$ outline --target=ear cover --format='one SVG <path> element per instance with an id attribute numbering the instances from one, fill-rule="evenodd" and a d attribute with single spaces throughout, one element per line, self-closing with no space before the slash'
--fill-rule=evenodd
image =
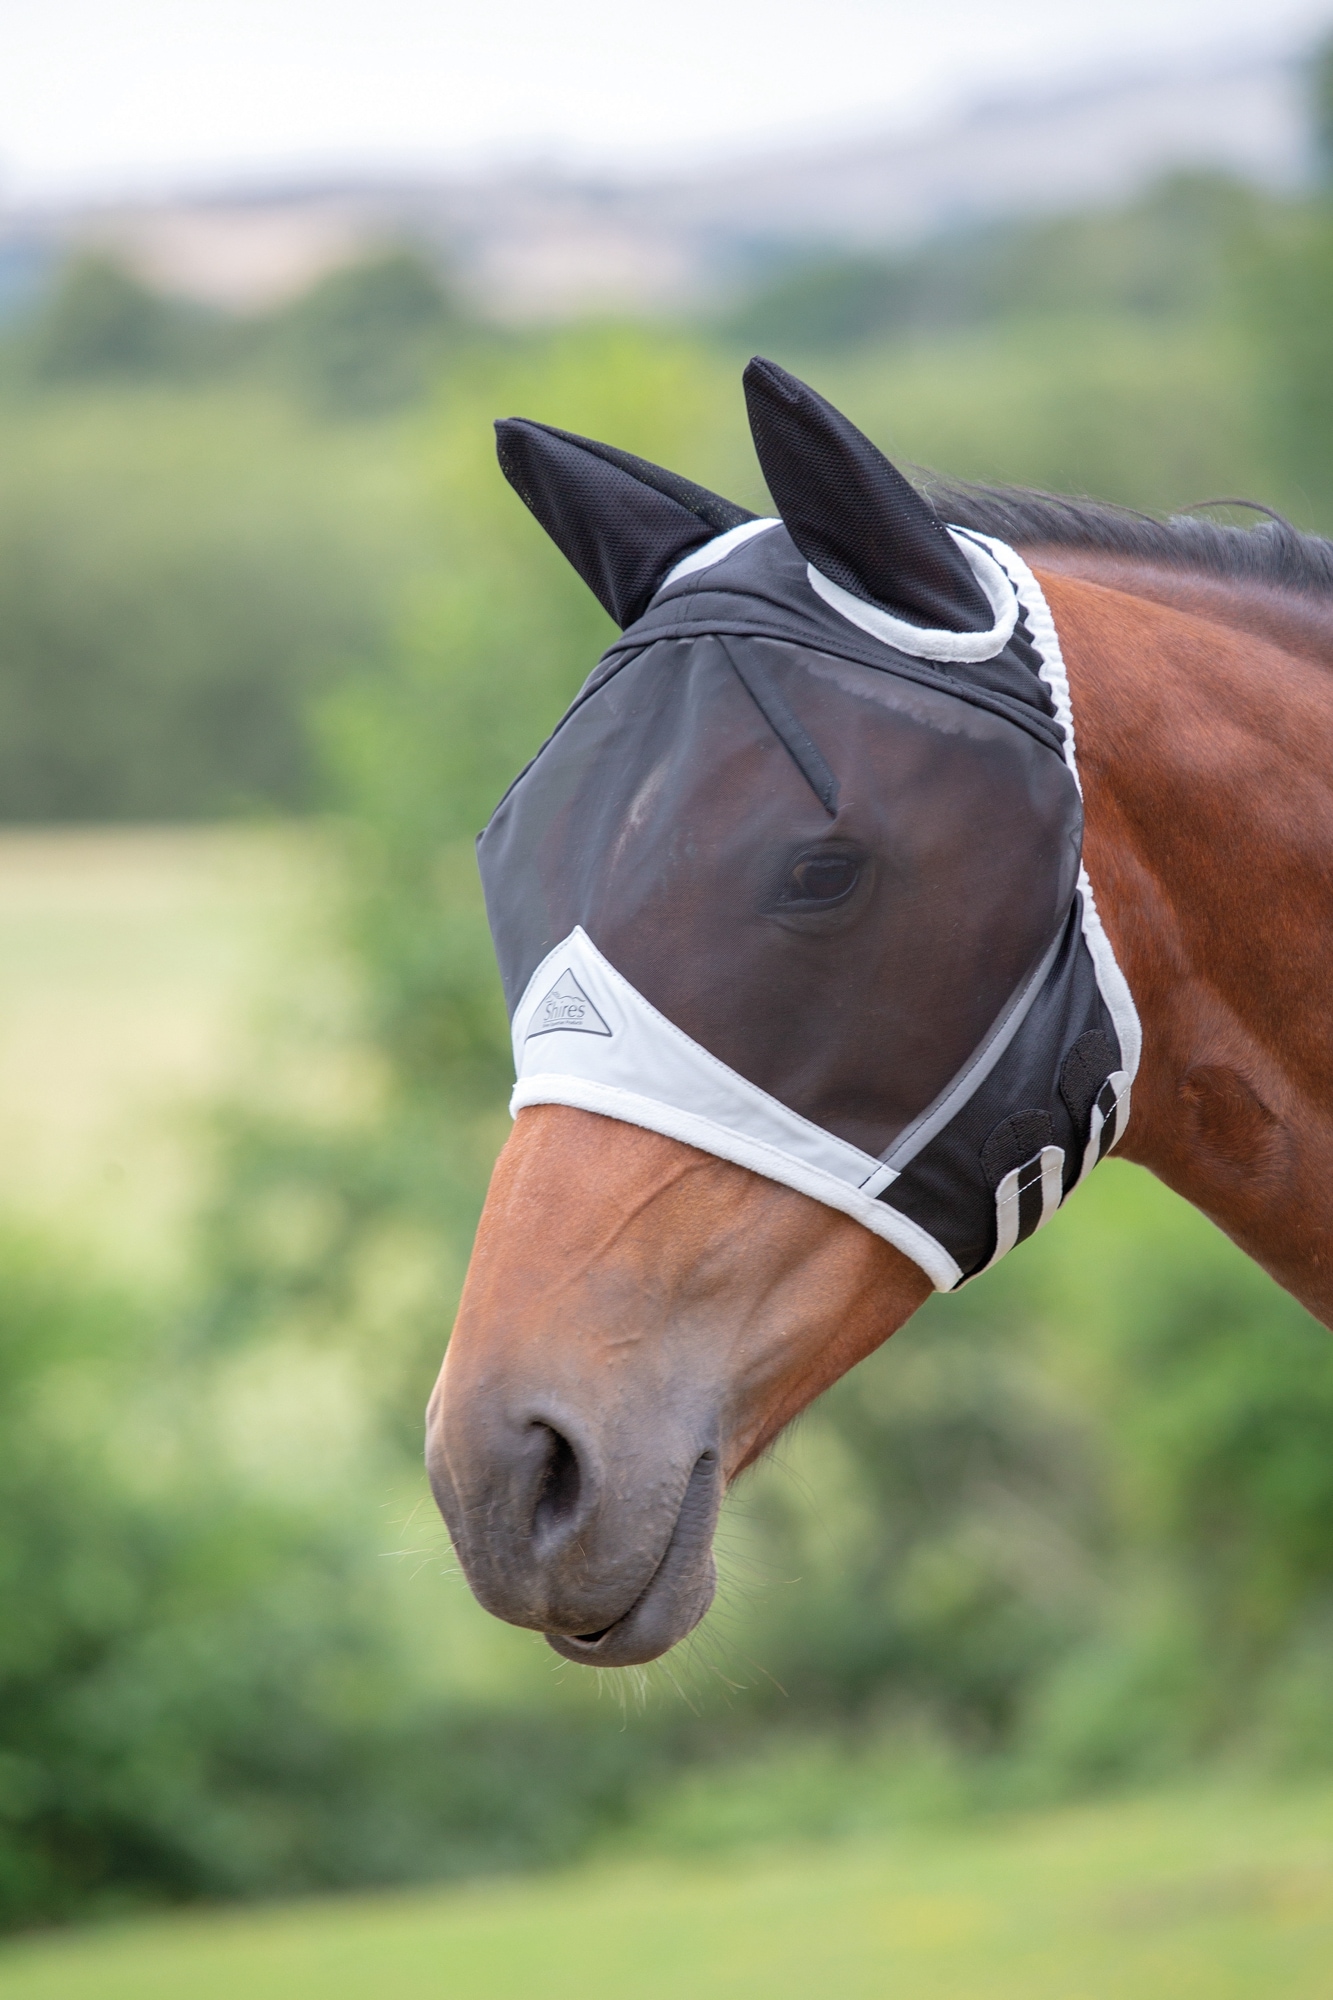
<path id="1" fill-rule="evenodd" d="M 495 422 L 500 469 L 540 523 L 622 629 L 639 617 L 670 570 L 687 554 L 723 532 L 754 518 L 752 513 L 671 472 L 608 445 L 525 419 L 511 418 Z"/>
<path id="2" fill-rule="evenodd" d="M 853 594 L 920 626 L 962 632 L 987 631 L 995 621 L 993 610 L 953 537 L 930 506 L 868 438 L 814 391 L 771 361 L 756 356 L 745 370 L 744 385 L 755 448 L 773 499 L 792 540 L 817 571 Z"/>

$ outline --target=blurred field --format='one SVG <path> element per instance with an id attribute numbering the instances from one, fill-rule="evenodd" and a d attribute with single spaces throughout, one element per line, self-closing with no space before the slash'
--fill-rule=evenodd
<path id="1" fill-rule="evenodd" d="M 1215 1789 L 1035 1815 L 1017 1821 L 690 1866 L 660 1861 L 437 1894 L 316 1902 L 249 1915 L 162 1919 L 76 1938 L 11 1946 L 0 1958 L 0 1997 L 18 2000 L 313 2000 L 516 2000 L 538 1990 L 552 2000 L 574 2000 L 595 1986 L 649 2000 L 786 2000 L 824 1993 L 845 2000 L 1117 2000 L 1130 1993 L 1138 2000 L 1323 2000 L 1333 1989 L 1333 1788 L 1282 1796 Z"/>
<path id="2" fill-rule="evenodd" d="M 199 1181 L 202 1108 L 235 1077 L 245 1058 L 247 1028 L 272 979 L 279 946 L 304 924 L 314 934 L 320 900 L 317 842 L 296 829 L 106 829 L 0 833 L 0 1200 L 11 1215 L 57 1223 L 137 1272 L 169 1267 Z"/>

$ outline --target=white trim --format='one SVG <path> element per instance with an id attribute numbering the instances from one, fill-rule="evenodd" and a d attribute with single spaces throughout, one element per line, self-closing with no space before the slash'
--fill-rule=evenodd
<path id="1" fill-rule="evenodd" d="M 1019 605 L 1014 585 L 990 549 L 981 545 L 987 538 L 973 538 L 964 531 L 948 529 L 971 568 L 992 609 L 995 622 L 988 631 L 960 633 L 941 628 L 923 628 L 898 617 L 879 606 L 854 595 L 808 564 L 806 573 L 812 589 L 842 617 L 884 643 L 909 656 L 938 662 L 979 663 L 996 656 L 1008 642 L 1017 622 Z"/>
<path id="2" fill-rule="evenodd" d="M 1061 1205 L 1063 1198 L 1063 1180 L 1065 1157 L 1063 1149 L 1055 1146 L 1050 1146 L 1042 1149 L 1042 1212 L 1037 1225 L 1038 1229 L 1044 1227 Z"/>
<path id="3" fill-rule="evenodd" d="M 1049 690 L 1064 737 L 1064 757 L 1082 797 L 1081 780 L 1077 763 L 1072 706 L 1067 674 L 1056 628 L 1043 592 L 1032 571 L 1017 552 L 996 538 L 976 533 L 973 539 L 985 545 L 1012 583 L 1022 604 L 1034 644 L 1041 656 L 1039 674 Z"/>
<path id="4" fill-rule="evenodd" d="M 939 1291 L 953 1290 L 961 1280 L 961 1269 L 944 1248 L 904 1214 L 814 1167 L 804 1167 L 785 1153 L 674 1106 L 587 1080 L 552 1073 L 517 1083 L 511 1098 L 511 1115 L 532 1104 L 560 1103 L 652 1130 L 737 1164 L 842 1212 L 893 1245 L 921 1268 Z"/>
<path id="5" fill-rule="evenodd" d="M 1086 869 L 1080 867 L 1080 888 L 1084 896 L 1082 929 L 1093 961 L 1099 987 L 1113 1020 L 1127 1076 L 1131 1084 L 1137 1074 L 1142 1054 L 1142 1028 L 1130 989 L 1101 922 Z"/>
<path id="6" fill-rule="evenodd" d="M 1109 1114 L 1103 1114 L 1099 1101 L 1094 1101 L 1090 1117 L 1089 1136 L 1076 1186 L 1082 1183 L 1099 1163 L 1102 1156 L 1102 1136 L 1108 1119 L 1113 1121 L 1111 1138 L 1104 1149 L 1109 1153 L 1119 1141 L 1128 1122 L 1131 1103 L 1131 1082 L 1125 1070 L 1116 1070 L 1106 1080 L 1114 1094 L 1115 1102 Z"/>
<path id="7" fill-rule="evenodd" d="M 587 1080 L 633 1097 L 659 1100 L 788 1155 L 806 1167 L 857 1189 L 880 1168 L 881 1161 L 804 1118 L 716 1058 L 648 1002 L 603 955 L 581 926 L 576 928 L 538 966 L 514 1015 L 513 1040 L 516 1072 L 520 1089 L 535 1077 L 558 1074 Z M 611 1031 L 605 1038 L 578 1031 L 534 1031 L 534 1023 L 549 986 L 570 970 Z"/>
<path id="8" fill-rule="evenodd" d="M 1045 1147 L 1036 1155 L 1004 1176 L 995 1192 L 997 1235 L 996 1248 L 985 1269 L 991 1268 L 1016 1246 L 1020 1224 L 1020 1192 L 1033 1183 L 1025 1178 L 1036 1168 L 1039 1174 L 1042 1196 L 1042 1210 L 1035 1229 L 1041 1229 L 1062 1204 L 1065 1155 L 1062 1149 L 1053 1145 Z"/>
<path id="9" fill-rule="evenodd" d="M 764 517 L 743 522 L 710 540 L 682 558 L 669 572 L 658 587 L 660 591 L 692 574 L 712 566 L 757 535 L 782 524 L 776 517 Z"/>
<path id="10" fill-rule="evenodd" d="M 1028 565 L 1016 551 L 995 538 L 977 534 L 976 541 L 984 543 L 1011 580 L 1022 603 L 1034 643 L 1041 656 L 1040 674 L 1050 691 L 1057 718 L 1064 731 L 1064 757 L 1082 797 L 1069 684 L 1057 630 L 1042 589 Z M 1083 897 L 1082 931 L 1094 963 L 1098 984 L 1114 1023 L 1129 1083 L 1136 1077 L 1142 1052 L 1142 1028 L 1130 990 L 1100 919 L 1086 867 L 1080 864 L 1079 887 Z M 1124 1135 L 1128 1106 L 1117 1136 Z"/>
<path id="11" fill-rule="evenodd" d="M 900 1176 L 898 1170 L 884 1163 L 861 1185 L 861 1192 L 868 1197 L 873 1198 L 878 1196 Z"/>
<path id="12" fill-rule="evenodd" d="M 517 1077 L 510 1113 L 537 1103 L 563 1103 L 655 1130 L 755 1171 L 844 1212 L 903 1251 L 942 1289 L 952 1289 L 962 1274 L 950 1254 L 915 1223 L 865 1190 L 889 1184 L 883 1163 L 805 1119 L 715 1058 L 657 1010 L 611 965 L 579 926 L 537 966 L 514 1015 L 513 1038 Z M 575 1029 L 530 1031 L 549 987 L 569 970 L 611 1030 L 608 1037 Z"/>

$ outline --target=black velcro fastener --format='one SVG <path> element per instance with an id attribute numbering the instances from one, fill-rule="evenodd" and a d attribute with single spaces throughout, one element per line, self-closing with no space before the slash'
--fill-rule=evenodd
<path id="1" fill-rule="evenodd" d="M 839 782 L 820 750 L 771 680 L 743 663 L 738 655 L 741 649 L 731 649 L 723 639 L 721 644 L 738 677 L 775 733 L 782 742 L 830 816 L 836 815 L 839 791 Z"/>
<path id="2" fill-rule="evenodd" d="M 1067 1053 L 1061 1068 L 1059 1082 L 1060 1093 L 1078 1130 L 1085 1131 L 1092 1108 L 1108 1076 L 1117 1066 L 1116 1050 L 1108 1036 L 1100 1030 L 1090 1030 L 1078 1037 Z"/>
<path id="3" fill-rule="evenodd" d="M 980 1162 L 988 1183 L 994 1191 L 1008 1173 L 1027 1164 L 1055 1139 L 1049 1113 L 1035 1109 L 1027 1109 L 1011 1115 L 995 1127 L 980 1150 Z"/>

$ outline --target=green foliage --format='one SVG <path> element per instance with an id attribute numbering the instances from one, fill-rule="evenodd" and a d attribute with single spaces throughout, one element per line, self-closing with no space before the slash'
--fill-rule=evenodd
<path id="1" fill-rule="evenodd" d="M 17 385 L 51 390 L 116 383 L 146 386 L 183 381 L 273 380 L 287 385 L 303 402 L 325 417 L 374 416 L 426 399 L 450 350 L 468 332 L 466 317 L 446 290 L 435 267 L 414 251 L 403 248 L 382 251 L 331 272 L 290 303 L 241 321 L 165 296 L 145 284 L 112 255 L 77 254 L 58 271 L 53 285 L 7 335 L 8 373 Z"/>
<path id="2" fill-rule="evenodd" d="M 548 684 L 554 658 L 568 660 L 541 712 L 549 721 L 606 628 L 532 525 L 511 525 L 512 502 L 488 465 L 490 416 L 536 395 L 603 428 L 717 467 L 713 483 L 763 503 L 739 426 L 731 340 L 738 332 L 796 362 L 902 457 L 958 473 L 1004 477 L 1167 507 L 1246 489 L 1310 519 L 1330 518 L 1324 263 L 1319 216 L 1265 204 L 1222 180 L 1177 178 L 1131 209 L 952 239 L 899 261 L 800 274 L 747 305 L 718 352 L 681 342 L 655 408 L 633 392 L 624 358 L 592 395 L 596 353 L 636 357 L 652 337 L 592 332 L 484 342 L 428 264 L 402 249 L 331 274 L 303 298 L 261 319 L 231 323 L 161 299 L 105 259 L 75 261 L 1 356 L 0 593 L 0 819 L 203 817 L 251 804 L 302 810 L 324 797 L 307 722 L 312 701 L 356 678 L 326 737 L 354 786 L 393 791 L 405 820 L 418 784 L 458 803 L 455 832 L 469 836 L 531 744 L 525 689 Z M 364 664 L 382 656 L 388 620 L 428 536 L 441 552 L 438 586 L 404 612 L 396 698 L 379 705 Z M 448 724 L 455 768 L 429 767 L 420 743 L 438 740 L 441 702 L 466 705 Z M 416 483 L 416 454 L 429 458 L 434 507 Z M 455 657 L 479 663 L 453 684 L 441 663 Z M 373 758 L 391 759 L 392 778 L 371 779 Z"/>
<path id="3" fill-rule="evenodd" d="M 408 570 L 425 560 L 427 528 L 412 440 L 387 422 L 332 428 L 330 419 L 381 417 L 426 399 L 466 329 L 434 273 L 414 255 L 398 251 L 332 274 L 294 303 L 260 320 L 232 322 L 162 299 L 105 257 L 75 259 L 31 316 L 0 342 L 0 673 L 0 820 L 194 819 L 257 807 L 304 811 L 322 800 L 308 718 L 311 703 L 381 648 Z"/>
<path id="4" fill-rule="evenodd" d="M 142 381 L 198 374 L 221 361 L 228 345 L 223 324 L 200 311 L 169 301 L 139 282 L 123 266 L 106 256 L 84 255 L 70 261 L 19 337 L 21 359 L 36 383 L 53 386 L 96 381 Z"/>
<path id="5" fill-rule="evenodd" d="M 1330 1506 L 1326 1445 L 1333 1416 L 1333 1347 L 1327 1332 L 1199 1217 L 1128 1169 L 1112 1165 L 1023 1261 L 995 1276 L 1001 1328 L 1017 1313 L 1035 1331 L 1043 1366 L 1078 1394 L 1103 1483 L 1105 1524 L 1094 1569 L 1097 1616 L 1029 1688 L 1030 1711 L 1020 1737 L 1035 1768 L 1065 1783 L 1154 1774 L 1224 1747 L 1290 1755 L 1299 1730 L 1296 1701 L 1271 1725 L 1268 1688 L 1294 1687 L 1328 1618 Z M 1321 1737 L 1310 1729 L 1304 1754 L 1322 1759 Z M 984 1310 L 987 1293 L 977 1287 L 974 1310 Z"/>
<path id="6" fill-rule="evenodd" d="M 1128 209 L 995 226 L 942 237 L 899 257 L 862 255 L 800 264 L 731 310 L 721 324 L 722 334 L 761 348 L 803 355 L 974 327 L 1066 319 L 1142 319 L 1155 323 L 1227 312 L 1235 247 L 1264 205 L 1252 191 L 1219 175 L 1174 174 Z"/>
<path id="7" fill-rule="evenodd" d="M 562 1729 L 422 1671 L 434 1624 L 409 1621 L 362 1501 L 373 1485 L 345 1439 L 334 1446 L 350 1495 L 335 1482 L 258 1480 L 231 1446 L 227 1416 L 244 1412 L 237 1382 L 129 1300 L 63 1275 L 48 1246 L 0 1238 L 0 1648 L 0 1929 L 148 1899 L 264 1893 L 431 1877 L 554 1859 L 622 1810 L 646 1752 L 589 1712 L 566 1718 Z"/>
<path id="8" fill-rule="evenodd" d="M 1263 435 L 1263 359 L 1238 329 L 1090 320 L 1013 324 L 999 331 L 962 332 L 896 348 L 826 358 L 809 372 L 816 386 L 856 414 L 863 427 L 897 459 L 971 478 L 1030 485 L 1168 511 L 1224 492 L 1281 502 L 1287 497 Z"/>
<path id="9" fill-rule="evenodd" d="M 333 272 L 274 319 L 267 336 L 301 394 L 320 412 L 336 416 L 374 416 L 422 399 L 434 380 L 458 326 L 457 314 L 435 274 L 418 256 L 401 251 Z"/>
<path id="10" fill-rule="evenodd" d="M 753 1499 L 738 1495 L 772 1574 L 795 1557 L 803 1585 L 749 1614 L 747 1643 L 785 1691 L 783 1706 L 832 1717 L 864 1718 L 883 1711 L 921 1715 L 946 1738 L 980 1751 L 1012 1744 L 1031 1687 L 1095 1622 L 1095 1569 L 1110 1530 L 1099 1441 L 1087 1413 L 1033 1362 L 1023 1324 L 1003 1330 L 956 1313 L 930 1313 L 903 1338 L 830 1391 L 812 1421 L 818 1458 L 806 1481 L 838 1494 L 844 1523 L 835 1548 L 803 1521 L 806 1496 L 770 1475 Z"/>
<path id="11" fill-rule="evenodd" d="M 220 816 L 243 806 L 308 808 L 320 789 L 304 712 L 312 699 L 382 640 L 391 595 L 418 554 L 410 465 L 388 448 L 354 457 L 271 398 L 233 393 L 169 396 L 101 396 L 34 408 L 0 407 L 0 818 L 11 820 L 189 819 Z"/>
<path id="12" fill-rule="evenodd" d="M 1326 529 L 1333 526 L 1333 459 L 1329 447 L 1333 424 L 1333 205 L 1323 199 L 1279 212 L 1249 238 L 1240 268 L 1242 318 L 1264 359 L 1262 419 L 1274 458 L 1289 482 L 1299 514 Z"/>

